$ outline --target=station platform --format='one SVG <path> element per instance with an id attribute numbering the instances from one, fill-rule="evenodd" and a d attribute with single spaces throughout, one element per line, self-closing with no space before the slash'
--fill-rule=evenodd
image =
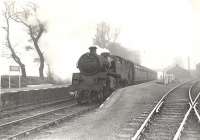
<path id="1" fill-rule="evenodd" d="M 0 92 L 1 94 L 13 92 L 27 91 L 34 90 L 38 90 L 43 89 L 54 88 L 67 87 L 71 85 L 69 84 L 56 85 L 52 84 L 41 84 L 39 85 L 28 85 L 27 87 L 17 88 L 4 88 L 0 89 Z"/>
<path id="2" fill-rule="evenodd" d="M 116 140 L 120 133 L 124 127 L 131 119 L 136 118 L 142 114 L 146 110 L 150 111 L 162 96 L 168 91 L 180 83 L 173 83 L 166 85 L 160 84 L 154 81 L 150 82 L 131 86 L 116 90 L 112 94 L 101 106 L 93 111 L 89 112 L 69 121 L 63 123 L 57 127 L 50 128 L 42 131 L 36 135 L 30 135 L 27 139 L 36 140 L 67 140 L 65 139 L 74 140 Z M 128 128 L 125 129 L 128 131 Z M 133 134 L 136 132 L 132 132 Z"/>
<path id="3" fill-rule="evenodd" d="M 5 89 L 1 89 L 0 98 L 0 110 L 1 112 L 7 110 L 15 110 L 16 108 L 33 105 L 37 105 L 46 103 L 50 102 L 54 102 L 58 100 L 61 100 L 67 98 L 72 95 L 69 94 L 70 84 L 57 85 L 49 84 L 43 84 L 41 85 L 29 85 L 28 87 L 18 88 Z"/>

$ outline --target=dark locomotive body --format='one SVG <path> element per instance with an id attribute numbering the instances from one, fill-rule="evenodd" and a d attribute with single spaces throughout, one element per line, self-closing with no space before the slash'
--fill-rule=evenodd
<path id="1" fill-rule="evenodd" d="M 97 101 L 101 103 L 103 100 L 109 96 L 111 92 L 117 88 L 126 86 L 128 85 L 140 83 L 153 80 L 157 78 L 157 73 L 147 68 L 124 59 L 118 56 L 111 55 L 108 53 L 103 53 L 100 55 L 96 54 L 96 47 L 90 47 L 90 52 L 88 53 L 83 54 L 80 58 L 78 62 L 78 67 L 80 71 L 80 73 L 73 73 L 72 82 L 72 88 L 74 92 L 75 90 L 75 96 L 78 102 L 79 103 Z"/>

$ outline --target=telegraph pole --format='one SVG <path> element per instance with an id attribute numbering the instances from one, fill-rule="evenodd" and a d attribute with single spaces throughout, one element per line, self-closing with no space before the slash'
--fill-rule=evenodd
<path id="1" fill-rule="evenodd" d="M 188 55 L 188 71 L 190 75 L 190 57 Z"/>

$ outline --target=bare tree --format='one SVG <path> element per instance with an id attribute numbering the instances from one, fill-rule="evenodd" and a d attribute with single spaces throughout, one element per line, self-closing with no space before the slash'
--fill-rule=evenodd
<path id="1" fill-rule="evenodd" d="M 23 7 L 21 11 L 14 11 L 13 14 L 12 19 L 17 22 L 22 24 L 27 28 L 27 32 L 30 37 L 30 39 L 29 41 L 33 42 L 33 45 L 39 57 L 40 61 L 39 72 L 39 76 L 42 78 L 44 78 L 44 73 L 43 75 L 44 67 L 44 56 L 39 45 L 39 40 L 43 34 L 46 30 L 46 24 L 42 22 L 41 21 L 38 17 L 37 15 L 37 11 L 38 7 L 33 3 L 28 3 L 24 9 Z M 30 21 L 30 19 L 32 19 L 35 21 Z"/>
<path id="2" fill-rule="evenodd" d="M 6 41 L 5 46 L 8 47 L 9 51 L 10 50 L 12 58 L 13 58 L 15 62 L 19 65 L 21 69 L 22 77 L 26 77 L 26 71 L 25 66 L 22 62 L 20 58 L 17 54 L 12 44 L 11 45 L 10 32 L 10 20 L 12 17 L 11 11 L 12 11 L 14 4 L 13 2 L 9 3 L 6 3 L 5 1 L 4 6 L 5 8 L 3 12 L 2 10 L 3 16 L 5 19 L 5 25 L 6 26 L 2 27 L 6 32 Z"/>
<path id="3" fill-rule="evenodd" d="M 100 22 L 102 23 L 97 24 L 96 33 L 94 38 L 93 41 L 94 44 L 99 46 L 99 47 L 108 49 L 109 50 L 111 54 L 120 56 L 126 59 L 139 64 L 140 62 L 140 56 L 139 52 L 134 50 L 130 50 L 126 48 L 119 43 L 117 42 L 118 36 L 119 38 L 120 30 L 118 29 L 112 29 L 110 25 L 104 22 Z"/>
<path id="4" fill-rule="evenodd" d="M 119 34 L 120 33 L 118 29 L 115 29 L 113 32 L 112 30 L 110 26 L 110 25 L 105 22 L 102 22 L 98 24 L 97 25 L 95 37 L 93 40 L 93 42 L 94 44 L 99 46 L 103 48 L 107 48 L 107 46 L 111 43 L 112 43 L 116 42 L 117 38 L 118 38 Z"/>

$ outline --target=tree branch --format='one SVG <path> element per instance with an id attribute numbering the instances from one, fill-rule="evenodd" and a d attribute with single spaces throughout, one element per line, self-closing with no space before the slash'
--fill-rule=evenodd
<path id="1" fill-rule="evenodd" d="M 27 27 L 30 25 L 25 22 L 20 18 L 16 15 L 14 16 L 13 16 L 10 18 L 16 22 L 21 23 Z"/>
<path id="2" fill-rule="evenodd" d="M 37 42 L 43 33 L 44 31 L 44 27 L 41 23 L 39 26 L 39 32 L 36 38 L 36 40 Z"/>

